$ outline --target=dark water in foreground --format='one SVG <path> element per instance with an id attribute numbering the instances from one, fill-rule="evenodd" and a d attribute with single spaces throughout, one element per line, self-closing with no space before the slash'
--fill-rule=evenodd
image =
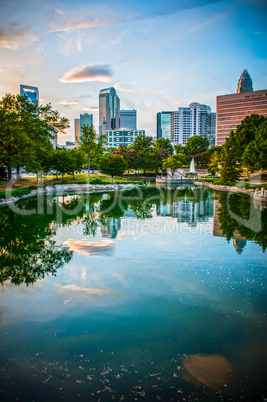
<path id="1" fill-rule="evenodd" d="M 134 191 L 116 194 L 96 194 L 53 198 L 45 200 L 43 205 L 35 199 L 29 199 L 18 206 L 25 211 L 39 207 L 39 212 L 24 216 L 8 209 L 0 209 L 0 280 L 3 284 L 0 291 L 0 401 L 109 401 L 113 400 L 178 401 L 227 401 L 231 400 L 262 401 L 267 397 L 266 327 L 266 280 L 267 210 L 254 205 L 248 196 L 233 195 L 228 199 L 226 193 L 213 194 L 201 189 L 184 189 L 161 192 L 156 188 L 142 190 L 141 196 Z"/>

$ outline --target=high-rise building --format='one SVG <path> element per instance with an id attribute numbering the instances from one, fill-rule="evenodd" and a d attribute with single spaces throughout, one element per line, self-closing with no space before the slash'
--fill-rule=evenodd
<path id="1" fill-rule="evenodd" d="M 78 146 L 79 146 L 80 138 L 80 119 L 74 119 L 74 123 L 75 139 L 75 145 Z"/>
<path id="2" fill-rule="evenodd" d="M 92 114 L 84 113 L 85 114 L 80 114 L 80 129 L 81 131 L 83 126 L 87 126 L 89 127 L 93 125 L 93 116 Z"/>
<path id="3" fill-rule="evenodd" d="M 109 130 L 115 130 L 120 128 L 120 100 L 116 93 L 116 91 L 112 86 L 111 88 L 101 89 L 99 95 L 99 133 L 100 135 L 107 132 Z"/>
<path id="4" fill-rule="evenodd" d="M 85 114 L 80 114 L 80 119 L 74 119 L 74 123 L 75 141 L 75 145 L 78 146 L 80 142 L 80 138 L 83 126 L 87 126 L 89 127 L 93 125 L 93 116 L 92 114 L 84 113 Z"/>
<path id="5" fill-rule="evenodd" d="M 20 95 L 22 96 L 26 96 L 29 102 L 34 103 L 38 102 L 37 103 L 37 106 L 39 106 L 39 92 L 37 87 L 30 86 L 24 85 L 20 85 Z"/>
<path id="6" fill-rule="evenodd" d="M 252 80 L 247 70 L 245 68 L 242 73 L 240 77 L 238 82 L 237 93 L 251 92 L 253 91 Z"/>
<path id="7" fill-rule="evenodd" d="M 212 134 L 212 124 L 216 118 L 214 113 L 211 119 L 211 110 L 210 106 L 205 105 L 194 102 L 189 105 L 189 107 L 179 107 L 178 111 L 172 112 L 171 117 L 171 141 L 175 144 L 180 144 L 184 146 L 187 143 L 188 139 L 196 135 L 200 136 L 205 137 L 210 141 Z"/>
<path id="8" fill-rule="evenodd" d="M 237 127 L 245 117 L 255 113 L 267 117 L 267 90 L 252 91 L 252 81 L 246 70 L 244 70 L 238 83 L 238 92 L 235 94 L 223 95 L 217 96 L 216 103 L 216 145 L 220 146 L 223 145 L 231 130 L 235 131 Z"/>
<path id="9" fill-rule="evenodd" d="M 215 146 L 216 142 L 216 114 L 215 112 L 211 112 L 209 116 L 208 123 L 208 130 L 207 139 L 209 140 L 210 146 L 210 147 Z"/>
<path id="10" fill-rule="evenodd" d="M 168 138 L 170 141 L 171 139 L 171 117 L 173 112 L 171 111 L 164 111 L 157 113 L 157 139 L 162 138 Z"/>
<path id="11" fill-rule="evenodd" d="M 106 132 L 108 136 L 108 147 L 118 148 L 121 144 L 127 146 L 132 145 L 137 137 L 137 136 L 141 135 L 145 135 L 145 130 L 128 130 L 120 129 L 118 130 L 110 130 L 106 131 Z"/>
<path id="12" fill-rule="evenodd" d="M 123 128 L 127 128 L 132 130 L 136 130 L 137 123 L 136 122 L 136 110 L 134 109 L 132 110 L 120 110 L 120 127 Z"/>

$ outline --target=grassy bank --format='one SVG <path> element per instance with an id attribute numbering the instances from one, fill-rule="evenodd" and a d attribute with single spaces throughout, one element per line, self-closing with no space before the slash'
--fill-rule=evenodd
<path id="1" fill-rule="evenodd" d="M 87 174 L 82 173 L 80 174 L 75 174 L 74 179 L 72 175 L 64 175 L 63 179 L 60 177 L 56 178 L 56 176 L 44 176 L 42 183 L 37 181 L 36 177 L 32 177 L 24 178 L 20 180 L 14 182 L 13 187 L 11 191 L 11 196 L 19 197 L 30 193 L 32 190 L 42 186 L 51 186 L 59 184 L 85 184 L 89 183 Z M 90 184 L 112 184 L 112 180 L 110 176 L 98 173 L 92 173 L 90 176 Z M 137 177 L 133 178 L 123 177 L 116 177 L 115 175 L 113 183 L 118 184 L 137 183 L 142 184 L 144 182 Z M 6 191 L 7 181 L 0 181 L 0 198 L 5 198 Z"/>

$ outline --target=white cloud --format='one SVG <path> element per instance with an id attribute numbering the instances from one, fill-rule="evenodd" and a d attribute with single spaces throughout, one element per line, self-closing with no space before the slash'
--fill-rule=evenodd
<path id="1" fill-rule="evenodd" d="M 91 106 L 93 107 L 86 107 L 82 109 L 85 111 L 97 111 L 100 109 L 97 107 Z"/>
<path id="2" fill-rule="evenodd" d="M 113 75 L 109 65 L 100 65 L 86 66 L 76 67 L 64 73 L 63 77 L 59 79 L 60 82 L 65 83 L 77 83 L 91 81 L 95 81 L 110 82 Z"/>
<path id="3" fill-rule="evenodd" d="M 74 100 L 63 100 L 59 102 L 58 103 L 65 106 L 70 106 L 79 104 L 79 102 Z"/>

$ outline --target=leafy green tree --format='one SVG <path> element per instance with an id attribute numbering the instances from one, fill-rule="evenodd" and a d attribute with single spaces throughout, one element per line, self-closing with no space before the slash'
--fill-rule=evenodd
<path id="1" fill-rule="evenodd" d="M 100 166 L 101 170 L 101 172 L 108 174 L 112 176 L 112 184 L 113 182 L 113 177 L 115 176 L 119 176 L 123 174 L 127 168 L 127 164 L 124 159 L 121 155 L 109 155 L 107 156 L 102 158 Z"/>
<path id="2" fill-rule="evenodd" d="M 51 168 L 51 161 L 53 156 L 54 150 L 52 145 L 50 141 L 48 139 L 43 145 L 35 146 L 32 149 L 32 158 L 28 158 L 25 162 L 26 162 L 26 170 L 29 172 L 35 173 L 37 176 L 37 182 L 39 178 L 39 176 L 42 182 L 42 176 L 43 172 L 48 172 Z"/>
<path id="3" fill-rule="evenodd" d="M 52 154 L 50 159 L 51 167 L 55 170 L 62 175 L 62 180 L 64 175 L 71 172 L 73 167 L 72 162 L 69 151 L 65 149 L 59 149 L 59 148 L 54 150 Z"/>
<path id="4" fill-rule="evenodd" d="M 74 148 L 74 149 L 67 151 L 68 152 L 69 166 L 69 172 L 71 172 L 74 179 L 74 175 L 75 171 L 81 171 L 83 167 L 83 166 L 86 162 L 86 155 L 84 151 L 78 148 Z"/>
<path id="5" fill-rule="evenodd" d="M 87 156 L 88 166 L 88 177 L 90 181 L 90 162 L 92 157 L 95 157 L 100 154 L 100 155 L 103 154 L 103 149 L 104 145 L 106 142 L 106 135 L 104 135 L 98 136 L 93 126 L 82 126 L 82 134 L 80 138 L 80 148 L 85 152 Z"/>
<path id="6" fill-rule="evenodd" d="M 37 103 L 35 104 L 30 103 L 25 97 L 19 95 L 15 96 L 8 93 L 0 102 L 0 162 L 8 167 L 8 178 L 12 179 L 12 173 L 11 168 L 25 165 L 29 162 L 38 165 L 38 157 L 49 144 L 49 140 L 52 136 L 52 132 L 56 130 L 64 133 L 64 130 L 69 127 L 69 121 L 64 117 L 61 118 L 58 112 L 53 110 L 50 104 L 38 107 Z"/>
<path id="7" fill-rule="evenodd" d="M 184 152 L 186 155 L 190 155 L 193 156 L 201 153 L 207 151 L 207 150 L 209 146 L 209 142 L 207 138 L 196 135 L 190 138 L 189 138 L 185 146 Z"/>
<path id="8" fill-rule="evenodd" d="M 255 140 L 257 130 L 261 125 L 263 123 L 267 120 L 264 116 L 261 116 L 257 114 L 252 114 L 249 116 L 245 117 L 242 121 L 240 125 L 238 125 L 235 132 L 237 141 L 237 148 L 236 152 L 238 157 L 239 162 L 241 162 L 244 153 L 246 148 L 251 142 Z"/>
<path id="9" fill-rule="evenodd" d="M 210 163 L 208 165 L 208 171 L 213 174 L 216 174 L 214 173 L 219 172 L 219 165 L 220 157 L 219 152 L 215 151 L 211 156 L 210 159 Z"/>
<path id="10" fill-rule="evenodd" d="M 137 152 L 142 151 L 146 153 L 148 153 L 152 151 L 152 142 L 153 138 L 149 136 L 142 135 L 138 135 L 140 136 L 137 136 L 132 146 Z"/>
<path id="11" fill-rule="evenodd" d="M 20 151 L 24 149 L 25 142 L 28 143 L 28 139 L 26 134 L 19 125 L 19 117 L 18 110 L 20 106 L 20 97 L 9 94 L 7 94 L 0 103 L 0 160 L 2 164 L 7 166 L 8 174 L 8 180 L 12 179 L 12 172 L 11 168 L 15 167 L 23 161 L 23 153 Z"/>
<path id="12" fill-rule="evenodd" d="M 213 146 L 209 148 L 206 152 L 206 153 L 208 156 L 212 156 L 213 154 L 213 153 L 217 152 L 219 155 L 220 156 L 222 150 L 222 146 Z"/>
<path id="13" fill-rule="evenodd" d="M 231 182 L 236 182 L 240 175 L 242 170 L 238 162 L 237 141 L 235 134 L 232 129 L 229 136 L 226 140 L 222 148 L 221 161 L 221 165 L 220 174 L 221 178 L 224 183 Z"/>
<path id="14" fill-rule="evenodd" d="M 161 150 L 166 149 L 169 155 L 173 155 L 174 153 L 174 149 L 169 139 L 167 138 L 158 138 L 153 146 L 153 148 L 156 150 Z"/>
<path id="15" fill-rule="evenodd" d="M 155 174 L 157 175 L 158 174 L 158 170 L 162 169 L 163 163 L 163 161 L 169 157 L 170 156 L 167 150 L 165 149 L 154 149 L 152 154 L 150 154 L 152 168 L 155 170 Z"/>
<path id="16" fill-rule="evenodd" d="M 245 149 L 242 159 L 242 163 L 252 171 L 262 170 L 267 169 L 267 118 L 255 129 L 255 139 L 249 143 Z"/>
<path id="17" fill-rule="evenodd" d="M 110 154 L 115 155 L 119 155 L 123 156 L 127 164 L 129 169 L 135 169 L 137 165 L 136 163 L 138 155 L 138 154 L 136 150 L 137 149 L 131 148 L 130 149 L 125 146 L 121 146 L 116 150 L 115 150 Z"/>
<path id="18" fill-rule="evenodd" d="M 185 155 L 180 153 L 180 154 L 170 156 L 169 158 L 163 161 L 163 169 L 170 168 L 173 172 L 173 170 L 178 169 L 185 165 L 186 165 L 186 159 Z"/>
<path id="19" fill-rule="evenodd" d="M 176 144 L 175 146 L 174 144 L 174 147 L 176 154 L 183 153 L 184 153 L 185 147 L 180 144 Z"/>

